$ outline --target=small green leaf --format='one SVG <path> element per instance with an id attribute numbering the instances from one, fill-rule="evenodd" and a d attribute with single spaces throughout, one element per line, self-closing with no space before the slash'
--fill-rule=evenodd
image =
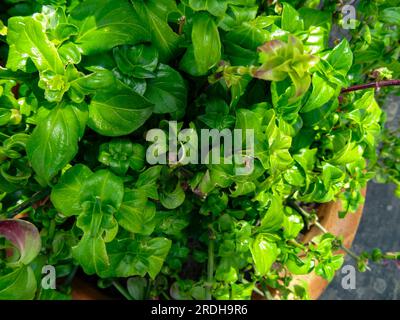
<path id="1" fill-rule="evenodd" d="M 221 57 L 221 43 L 218 29 L 216 24 L 213 18 L 209 15 L 205 13 L 199 13 L 194 16 L 192 32 L 192 39 L 194 52 L 194 56 L 197 66 L 198 71 L 202 74 L 205 74 L 220 61 Z"/>
<path id="2" fill-rule="evenodd" d="M 167 65 L 160 64 L 155 73 L 155 77 L 149 80 L 147 89 L 145 96 L 149 101 L 155 105 L 154 110 L 155 113 L 163 114 L 168 113 L 176 113 L 182 116 L 185 112 L 187 101 L 187 89 L 186 84 L 180 73 Z"/>
<path id="3" fill-rule="evenodd" d="M 8 31 L 7 27 L 4 25 L 3 21 L 0 20 L 0 36 L 6 36 Z"/>
<path id="4" fill-rule="evenodd" d="M 284 236 L 289 239 L 292 238 L 296 238 L 304 227 L 304 223 L 301 215 L 289 208 L 285 208 L 285 213 L 283 219 L 283 224 L 282 224 L 284 231 Z"/>
<path id="5" fill-rule="evenodd" d="M 107 245 L 107 249 L 110 259 L 110 267 L 102 272 L 101 275 L 103 278 L 112 277 L 124 277 L 139 276 L 144 277 L 148 273 L 153 280 L 160 271 L 167 255 L 171 247 L 171 241 L 165 238 L 154 238 L 149 240 L 138 240 L 130 239 L 116 240 Z"/>
<path id="6" fill-rule="evenodd" d="M 158 49 L 160 60 L 165 63 L 169 61 L 175 54 L 180 42 L 180 37 L 172 30 L 167 21 L 169 15 L 174 12 L 178 12 L 175 0 L 165 0 L 161 1 L 157 0 L 148 0 L 146 1 L 132 1 L 132 5 L 140 18 L 142 25 L 147 26 L 148 30 L 152 31 L 150 35 L 152 44 Z"/>
<path id="7" fill-rule="evenodd" d="M 158 65 L 158 53 L 156 49 L 152 46 L 142 44 L 135 46 L 131 47 L 125 46 L 115 48 L 113 52 L 114 57 L 116 61 L 118 67 L 124 74 L 138 78 L 154 78 L 155 76 L 154 72 Z"/>
<path id="8" fill-rule="evenodd" d="M 265 213 L 261 221 L 261 228 L 265 231 L 274 231 L 279 229 L 282 225 L 284 219 L 284 215 L 283 210 L 282 201 L 279 196 L 274 195 L 270 194 L 264 194 L 263 199 L 267 204 L 269 206 Z"/>
<path id="9" fill-rule="evenodd" d="M 160 201 L 163 206 L 168 209 L 174 209 L 180 206 L 184 202 L 185 198 L 185 193 L 182 188 L 179 181 L 174 190 L 170 192 L 166 190 L 160 193 Z"/>
<path id="10" fill-rule="evenodd" d="M 345 76 L 346 76 L 352 65 L 353 61 L 353 54 L 347 39 L 343 39 L 330 53 L 327 59 L 327 60 L 331 65 L 335 71 Z"/>
<path id="11" fill-rule="evenodd" d="M 303 31 L 304 27 L 304 23 L 299 14 L 292 6 L 287 3 L 283 3 L 282 21 L 281 24 L 282 29 L 288 31 L 293 34 L 296 33 Z"/>
<path id="12" fill-rule="evenodd" d="M 80 195 L 83 183 L 93 174 L 91 170 L 87 167 L 83 165 L 79 164 L 71 168 L 64 173 L 58 183 L 53 187 L 51 195 L 51 200 L 56 209 L 60 211 L 63 215 L 67 216 L 78 215 L 81 213 L 82 209 L 80 201 Z"/>
<path id="13" fill-rule="evenodd" d="M 95 173 L 87 178 L 82 185 L 82 189 L 80 193 L 80 201 L 82 204 L 88 201 L 91 202 L 101 201 L 102 205 L 106 205 L 111 206 L 116 210 L 119 208 L 123 200 L 124 192 L 123 180 L 107 170 L 100 170 Z"/>
<path id="14" fill-rule="evenodd" d="M 268 274 L 273 264 L 276 260 L 278 256 L 278 249 L 277 245 L 273 242 L 267 240 L 263 234 L 259 234 L 253 242 L 250 249 L 252 255 L 256 270 L 258 275 L 264 276 Z"/>
<path id="15" fill-rule="evenodd" d="M 135 301 L 136 300 L 144 300 L 146 295 L 147 283 L 146 279 L 138 277 L 132 277 L 134 278 L 129 278 L 127 282 L 127 288 L 129 293 Z"/>
<path id="16" fill-rule="evenodd" d="M 116 218 L 119 224 L 125 229 L 133 233 L 137 233 L 145 235 L 150 235 L 153 231 L 155 227 L 155 223 L 154 219 L 156 211 L 154 203 L 148 202 L 147 196 L 145 192 L 141 190 L 126 190 L 123 201 L 120 208 L 116 214 Z"/>
<path id="17" fill-rule="evenodd" d="M 400 8 L 398 7 L 390 7 L 382 10 L 382 12 L 380 12 L 380 19 L 385 22 L 389 24 L 396 25 L 400 25 Z"/>
<path id="18" fill-rule="evenodd" d="M 322 106 L 332 99 L 335 94 L 336 90 L 331 84 L 321 77 L 315 72 L 312 79 L 312 84 L 313 90 L 310 96 L 304 106 L 302 107 L 301 112 L 308 112 L 313 110 Z"/>

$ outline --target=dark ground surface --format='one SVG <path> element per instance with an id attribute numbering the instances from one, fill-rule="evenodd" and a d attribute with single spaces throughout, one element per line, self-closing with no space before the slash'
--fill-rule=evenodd
<path id="1" fill-rule="evenodd" d="M 379 248 L 383 251 L 387 252 L 392 251 L 400 251 L 400 200 L 394 196 L 394 186 L 369 183 L 364 212 L 357 235 L 353 244 L 352 250 L 357 253 L 367 250 L 370 251 L 375 248 Z M 370 264 L 372 271 L 368 271 L 364 273 L 356 273 L 356 289 L 352 290 L 347 290 L 343 289 L 341 283 L 344 275 L 338 272 L 335 278 L 329 286 L 321 298 L 323 300 L 369 300 L 377 299 L 384 300 L 400 300 L 400 266 L 393 262 L 383 265 Z M 400 97 L 389 99 L 385 109 L 388 115 L 388 126 L 391 128 L 397 126 L 400 118 Z M 346 256 L 345 264 L 355 265 L 354 260 Z"/>
<path id="2" fill-rule="evenodd" d="M 395 198 L 393 193 L 394 187 L 392 186 L 370 183 L 366 200 L 364 212 L 358 232 L 352 248 L 354 252 L 358 253 L 378 247 L 385 251 L 400 251 L 400 199 Z M 400 268 L 394 261 L 385 265 L 381 265 L 371 264 L 372 271 L 368 271 L 364 273 L 356 272 L 356 289 L 352 290 L 344 290 L 341 285 L 343 275 L 339 271 L 321 298 L 323 300 L 358 300 L 362 299 L 370 300 L 374 299 L 393 300 L 400 300 Z M 355 266 L 354 260 L 346 256 L 345 266 L 349 264 Z"/>

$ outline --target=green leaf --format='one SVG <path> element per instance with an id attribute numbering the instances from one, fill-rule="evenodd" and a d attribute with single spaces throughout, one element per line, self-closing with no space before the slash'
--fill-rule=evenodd
<path id="1" fill-rule="evenodd" d="M 127 135 L 133 132 L 142 126 L 152 114 L 153 106 L 148 100 L 131 90 L 127 89 L 122 89 L 112 92 L 100 92 L 94 96 L 89 107 L 89 117 L 88 126 L 102 135 L 113 137 Z"/>
<path id="2" fill-rule="evenodd" d="M 165 190 L 160 193 L 160 201 L 163 206 L 168 209 L 174 209 L 180 206 L 184 202 L 185 198 L 185 193 L 182 188 L 181 184 L 178 181 L 178 183 L 173 191 L 169 191 Z"/>
<path id="3" fill-rule="evenodd" d="M 81 107 L 70 104 L 62 104 L 51 110 L 48 116 L 41 122 L 38 125 L 33 132 L 27 144 L 27 153 L 32 166 L 36 173 L 45 183 L 49 183 L 51 179 L 73 159 L 78 151 L 78 142 L 83 135 L 87 119 L 87 111 L 85 106 Z"/>
<path id="4" fill-rule="evenodd" d="M 332 13 L 328 11 L 323 11 L 316 9 L 305 7 L 301 7 L 298 11 L 302 20 L 304 21 L 304 29 L 307 30 L 311 27 L 323 27 L 328 29 L 329 31 L 332 21 Z"/>
<path id="5" fill-rule="evenodd" d="M 209 15 L 205 13 L 199 13 L 194 16 L 193 21 L 192 36 L 192 40 L 194 52 L 194 56 L 197 66 L 198 71 L 202 74 L 205 74 L 220 61 L 221 57 L 221 43 L 218 29 L 216 24 L 213 18 Z"/>
<path id="6" fill-rule="evenodd" d="M 187 101 L 187 89 L 186 84 L 180 73 L 167 65 L 160 64 L 155 73 L 155 77 L 149 80 L 145 96 L 150 102 L 154 104 L 154 113 L 164 114 L 167 113 L 176 113 L 182 116 L 185 112 Z"/>
<path id="7" fill-rule="evenodd" d="M 148 169 L 139 175 L 139 177 L 135 185 L 136 189 L 144 190 L 146 193 L 147 197 L 155 200 L 159 200 L 159 196 L 158 191 L 159 188 L 158 183 L 161 174 L 162 166 L 158 165 L 159 166 L 153 166 Z"/>
<path id="8" fill-rule="evenodd" d="M 81 60 L 82 57 L 78 47 L 73 43 L 72 42 L 68 42 L 60 46 L 58 50 L 60 57 L 65 64 L 78 64 L 82 61 Z"/>
<path id="9" fill-rule="evenodd" d="M 310 69 L 318 63 L 319 58 L 305 52 L 302 42 L 295 37 L 289 35 L 288 43 L 278 40 L 272 40 L 259 48 L 259 55 L 261 67 L 253 67 L 252 72 L 253 76 L 260 79 L 272 81 L 282 81 L 289 77 L 294 84 L 296 90 L 294 95 L 289 102 L 292 102 L 301 97 L 308 89 L 311 83 L 311 78 L 309 72 Z"/>
<path id="10" fill-rule="evenodd" d="M 185 2 L 187 2 L 191 9 L 195 11 L 207 11 L 213 15 L 218 16 L 223 16 L 225 13 L 227 9 L 228 5 L 228 1 L 224 0 L 189 0 Z"/>
<path id="11" fill-rule="evenodd" d="M 126 46 L 119 47 L 114 49 L 113 54 L 118 67 L 124 74 L 138 78 L 153 78 L 156 76 L 154 72 L 158 65 L 158 53 L 156 49 L 152 46 L 142 44 L 137 46 L 130 47 Z"/>
<path id="12" fill-rule="evenodd" d="M 335 71 L 345 76 L 346 76 L 351 67 L 353 63 L 353 54 L 347 39 L 343 39 L 329 54 L 327 60 L 331 65 Z"/>
<path id="13" fill-rule="evenodd" d="M 275 231 L 281 228 L 282 224 L 284 220 L 284 214 L 283 210 L 282 201 L 279 196 L 265 193 L 262 198 L 267 204 L 268 208 L 265 213 L 261 221 L 261 227 L 263 231 Z"/>
<path id="14" fill-rule="evenodd" d="M 256 185 L 252 182 L 247 181 L 247 182 L 236 184 L 235 190 L 231 192 L 231 197 L 235 198 L 236 197 L 249 194 L 254 192 L 256 189 Z"/>
<path id="15" fill-rule="evenodd" d="M 289 272 L 295 275 L 300 275 L 309 274 L 312 270 L 314 266 L 314 262 L 312 256 L 310 255 L 304 259 L 300 259 L 300 258 L 294 255 L 289 255 L 289 257 L 286 263 L 287 269 L 288 267 Z"/>
<path id="16" fill-rule="evenodd" d="M 79 33 L 76 37 L 75 42 L 79 47 L 84 55 L 89 55 L 107 51 L 119 45 L 134 45 L 143 41 L 151 40 L 147 21 L 142 21 L 129 3 L 124 0 L 87 0 L 74 8 L 68 21 L 79 28 Z"/>
<path id="17" fill-rule="evenodd" d="M 73 256 L 82 267 L 87 274 L 99 274 L 103 271 L 108 269 L 110 264 L 105 245 L 106 240 L 102 236 L 103 233 L 108 231 L 115 235 L 115 226 L 117 226 L 115 222 L 112 218 L 113 211 L 111 207 L 102 207 L 101 203 L 98 201 L 94 203 L 87 202 L 84 206 L 83 214 L 77 219 L 77 226 L 84 230 L 84 235 L 78 244 L 74 247 L 72 247 Z"/>
<path id="18" fill-rule="evenodd" d="M 248 57 L 249 59 L 257 52 L 255 52 L 258 47 L 264 44 L 271 39 L 270 33 L 267 29 L 274 21 L 265 17 L 261 16 L 251 21 L 245 22 L 241 25 L 227 33 L 223 42 L 226 47 L 226 40 L 236 47 L 235 53 L 233 54 L 238 55 L 242 51 L 246 49 L 249 50 Z"/>
<path id="19" fill-rule="evenodd" d="M 100 91 L 104 92 L 108 92 L 114 89 L 117 85 L 116 78 L 112 72 L 108 70 L 101 69 L 88 75 L 78 77 L 78 78 L 70 82 L 70 89 L 68 93 L 71 99 L 76 103 L 82 103 L 87 95 L 94 94 Z"/>
<path id="20" fill-rule="evenodd" d="M 110 277 L 122 277 L 139 276 L 143 277 L 148 273 L 153 280 L 160 271 L 167 255 L 171 247 L 171 241 L 165 238 L 154 238 L 147 240 L 134 240 L 132 239 L 116 240 L 107 245 L 107 249 L 110 259 L 110 267 L 100 275 L 105 278 Z"/>
<path id="21" fill-rule="evenodd" d="M 0 276 L 0 300 L 30 300 L 34 299 L 37 287 L 36 279 L 31 267 L 23 266 L 25 267 L 15 269 L 14 271 L 3 276 Z"/>
<path id="22" fill-rule="evenodd" d="M 190 75 L 197 77 L 204 75 L 204 73 L 199 68 L 195 60 L 194 52 L 194 48 L 193 45 L 190 45 L 181 60 L 179 64 L 179 68 Z"/>
<path id="23" fill-rule="evenodd" d="M 6 36 L 8 31 L 7 27 L 4 25 L 3 21 L 0 20 L 0 36 Z"/>
<path id="24" fill-rule="evenodd" d="M 283 3 L 282 21 L 281 24 L 282 29 L 290 32 L 291 33 L 297 33 L 303 30 L 304 28 L 304 23 L 299 14 L 292 6 L 287 3 Z"/>
<path id="25" fill-rule="evenodd" d="M 32 61 L 36 68 L 40 73 L 39 88 L 45 90 L 45 96 L 47 100 L 57 102 L 61 101 L 64 94 L 69 89 L 68 80 L 65 75 L 64 64 L 54 44 L 48 39 L 45 28 L 41 22 L 32 17 L 13 17 L 9 19 L 9 27 L 7 40 L 10 45 L 9 57 L 7 66 L 10 70 L 15 71 L 20 70 L 34 72 L 28 63 L 28 58 Z M 41 15 L 37 15 L 37 19 L 40 19 Z"/>
<path id="26" fill-rule="evenodd" d="M 324 79 L 317 74 L 319 73 L 314 73 L 312 80 L 312 85 L 313 89 L 311 94 L 304 106 L 302 107 L 301 112 L 308 112 L 318 108 L 322 106 L 331 100 L 334 95 L 336 91 L 334 87 L 328 82 Z"/>
<path id="27" fill-rule="evenodd" d="M 155 223 L 154 219 L 156 211 L 153 203 L 149 202 L 145 191 L 141 190 L 126 190 L 123 201 L 120 208 L 116 214 L 116 218 L 119 224 L 125 229 L 133 233 L 137 233 L 145 235 L 150 235 L 153 231 L 155 227 Z"/>
<path id="28" fill-rule="evenodd" d="M 29 57 L 33 62 L 39 71 L 51 71 L 57 74 L 64 74 L 64 65 L 60 57 L 54 44 L 48 39 L 42 24 L 32 17 L 11 17 L 8 22 L 8 29 L 7 42 L 13 45 L 15 51 L 9 54 L 18 54 L 24 57 Z M 16 71 L 15 66 L 8 66 L 12 71 Z"/>
<path id="29" fill-rule="evenodd" d="M 102 205 L 107 205 L 112 207 L 116 210 L 119 208 L 123 200 L 124 192 L 123 180 L 107 170 L 99 170 L 84 181 L 80 194 L 80 201 L 82 204 L 88 201 L 94 203 L 101 200 Z"/>
<path id="30" fill-rule="evenodd" d="M 283 220 L 283 224 L 282 224 L 284 231 L 284 235 L 286 239 L 296 238 L 304 227 L 304 223 L 301 215 L 300 215 L 296 212 L 290 208 L 284 208 L 286 209 L 286 213 L 284 215 Z"/>
<path id="31" fill-rule="evenodd" d="M 0 220 L 0 237 L 4 237 L 9 241 L 18 249 L 19 253 L 19 257 L 16 263 L 20 263 L 26 265 L 30 264 L 38 255 L 41 249 L 41 240 L 39 232 L 35 226 L 29 222 L 22 220 L 18 220 L 11 219 L 7 220 Z M 2 287 L 0 285 L 0 292 Z"/>
<path id="32" fill-rule="evenodd" d="M 223 281 L 227 283 L 235 283 L 238 279 L 238 272 L 236 269 L 234 264 L 233 264 L 231 259 L 227 258 L 222 258 L 216 269 L 215 278 L 215 279 L 219 281 Z"/>
<path id="33" fill-rule="evenodd" d="M 176 3 L 174 0 L 166 0 L 162 1 L 156 0 L 148 0 L 146 1 L 133 1 L 132 4 L 140 18 L 142 24 L 152 31 L 150 36 L 152 44 L 158 49 L 160 60 L 165 63 L 169 61 L 174 55 L 178 47 L 181 38 L 174 32 L 168 24 L 167 20 L 170 13 L 177 12 Z"/>
<path id="34" fill-rule="evenodd" d="M 127 288 L 129 293 L 135 301 L 136 300 L 144 300 L 146 295 L 147 283 L 146 279 L 138 277 L 132 277 L 134 278 L 129 278 L 127 282 Z"/>
<path id="35" fill-rule="evenodd" d="M 145 157 L 146 151 L 144 147 L 140 144 L 132 144 L 129 140 L 123 139 L 113 139 L 111 142 L 103 144 L 100 147 L 98 161 L 110 167 L 113 172 L 120 175 L 125 175 L 129 168 L 129 167 L 136 171 L 140 171 L 144 167 L 145 163 Z"/>
<path id="36" fill-rule="evenodd" d="M 269 272 L 271 268 L 273 263 L 274 263 L 278 256 L 278 249 L 277 245 L 273 242 L 269 241 L 263 234 L 259 234 L 253 242 L 250 249 L 253 259 L 257 273 L 261 276 L 266 276 Z"/>
<path id="37" fill-rule="evenodd" d="M 108 259 L 105 243 L 103 239 L 99 237 L 92 237 L 86 233 L 80 241 L 78 245 L 72 248 L 73 252 L 73 256 L 82 267 L 85 273 L 89 275 L 101 273 L 103 270 L 107 270 L 110 266 L 109 257 Z M 102 214 L 102 210 L 98 212 L 91 212 L 94 214 Z"/>
<path id="38" fill-rule="evenodd" d="M 79 263 L 87 274 L 100 274 L 110 267 L 110 263 L 105 243 L 112 241 L 115 237 L 118 230 L 118 225 L 114 217 L 114 213 L 118 210 L 122 202 L 124 193 L 124 188 L 122 179 L 105 170 L 100 170 L 92 175 L 83 183 L 80 194 L 80 201 L 83 209 L 77 220 L 77 226 L 83 230 L 84 234 L 81 240 L 76 246 L 72 248 L 74 257 Z"/>
<path id="39" fill-rule="evenodd" d="M 82 186 L 87 179 L 93 174 L 91 170 L 87 167 L 81 164 L 78 164 L 68 170 L 64 173 L 59 181 L 53 188 L 51 194 L 51 200 L 56 209 L 65 216 L 77 215 L 81 214 L 82 209 L 80 201 L 80 197 Z"/>
<path id="40" fill-rule="evenodd" d="M 389 24 L 396 25 L 400 25 L 400 8 L 398 7 L 390 7 L 385 9 L 380 12 L 380 19 L 385 22 Z"/>

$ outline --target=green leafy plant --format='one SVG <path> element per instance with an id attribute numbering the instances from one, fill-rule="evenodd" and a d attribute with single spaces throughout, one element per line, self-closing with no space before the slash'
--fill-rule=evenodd
<path id="1" fill-rule="evenodd" d="M 70 297 L 72 281 L 77 271 L 97 277 L 99 288 L 115 287 L 126 299 L 249 299 L 255 293 L 271 300 L 274 291 L 282 298 L 309 299 L 306 283 L 291 285 L 294 276 L 314 273 L 330 281 L 343 262 L 341 248 L 357 259 L 361 270 L 368 268 L 367 260 L 398 259 L 398 254 L 377 252 L 357 256 L 342 245 L 342 239 L 329 233 L 318 221 L 317 209 L 320 204 L 340 200 L 343 205 L 342 218 L 357 210 L 364 200 L 362 190 L 376 174 L 379 161 L 394 169 L 385 171 L 384 181 L 398 181 L 398 162 L 385 156 L 393 145 L 382 144 L 383 161 L 378 155 L 385 116 L 379 105 L 386 95 L 373 92 L 376 85 L 367 85 L 369 78 L 382 82 L 398 75 L 397 47 L 399 19 L 395 4 L 359 5 L 363 16 L 379 11 L 376 18 L 359 23 L 350 41 L 344 38 L 330 44 L 331 28 L 342 23 L 336 7 L 326 0 L 322 11 L 317 9 L 319 1 L 281 1 L 104 0 L 8 1 L 1 13 L 0 39 L 0 205 L 0 299 L 61 299 Z M 181 155 L 159 147 L 156 155 L 178 160 L 167 164 L 149 163 L 146 157 L 160 142 L 146 140 L 149 130 L 159 128 L 169 140 L 185 128 L 199 134 L 203 130 L 254 130 L 254 156 L 243 163 L 196 164 L 189 161 L 191 148 L 197 148 L 190 138 L 180 142 Z M 43 265 L 55 265 L 59 285 L 56 291 L 39 289 L 40 272 Z M 35 237 L 28 258 L 24 245 L 12 235 L 23 227 L 25 237 Z M 320 228 L 321 234 L 308 243 L 302 243 L 302 236 L 313 226 Z M 250 160 L 255 168 L 250 174 L 239 174 L 237 170 L 247 165 Z M 386 55 L 372 55 L 386 41 Z M 13 245 L 19 250 L 19 258 L 8 249 Z M 168 129 L 168 121 L 175 121 L 175 131 Z M 213 158 L 223 156 L 225 150 L 221 147 Z M 238 147 L 243 155 L 247 151 L 244 143 Z M 20 276 L 28 280 L 22 288 Z M 382 87 L 397 84 L 385 82 Z"/>

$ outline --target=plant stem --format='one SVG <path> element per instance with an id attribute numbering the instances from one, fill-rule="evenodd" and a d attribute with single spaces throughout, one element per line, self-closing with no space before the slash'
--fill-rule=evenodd
<path id="1" fill-rule="evenodd" d="M 302 208 L 296 203 L 292 202 L 290 205 L 297 211 L 307 219 L 311 219 L 312 218 L 311 214 L 310 214 Z M 341 243 L 339 247 L 351 257 L 355 259 L 356 261 L 360 261 L 360 257 L 355 254 L 354 252 L 347 248 Z M 325 234 L 329 233 L 329 232 L 325 227 L 320 224 L 318 220 L 314 221 L 313 224 Z M 367 265 L 366 268 L 368 271 L 372 271 L 371 270 Z M 315 218 L 318 219 L 318 217 Z"/>
<path id="2" fill-rule="evenodd" d="M 128 300 L 133 300 L 129 293 L 128 292 L 119 282 L 115 281 L 112 282 L 112 283 L 115 288 Z"/>
<path id="3" fill-rule="evenodd" d="M 380 81 L 372 83 L 359 85 L 352 86 L 348 88 L 343 89 L 341 92 L 341 94 L 343 94 L 356 91 L 364 90 L 372 88 L 380 89 L 382 87 L 396 86 L 400 86 L 400 80 L 388 80 L 384 81 Z"/>
<path id="4" fill-rule="evenodd" d="M 347 248 L 345 246 L 341 245 L 341 249 L 347 253 L 347 254 L 353 258 L 358 261 L 360 258 L 353 252 Z M 367 269 L 370 270 L 368 267 L 367 265 Z"/>
<path id="5" fill-rule="evenodd" d="M 206 296 L 206 300 L 212 300 L 212 289 L 214 274 L 214 237 L 212 233 L 210 236 L 208 250 L 208 258 L 207 277 Z"/>
<path id="6" fill-rule="evenodd" d="M 12 218 L 31 206 L 37 202 L 47 197 L 50 193 L 50 189 L 46 189 L 36 193 L 29 199 L 25 201 L 16 207 L 12 210 L 8 212 L 6 212 L 6 214 L 8 218 Z"/>
<path id="7" fill-rule="evenodd" d="M 398 252 L 389 252 L 383 255 L 383 259 L 388 260 L 399 260 L 400 258 L 400 253 Z"/>
<path id="8" fill-rule="evenodd" d="M 255 285 L 253 289 L 253 291 L 260 295 L 260 296 L 265 297 L 264 291 L 263 293 L 256 285 Z M 242 279 L 242 281 L 244 284 L 248 284 L 250 282 L 245 279 Z"/>
<path id="9" fill-rule="evenodd" d="M 186 23 L 186 16 L 182 16 L 179 20 L 178 23 L 179 21 L 179 29 L 178 34 L 181 35 L 183 34 L 183 29 Z"/>

